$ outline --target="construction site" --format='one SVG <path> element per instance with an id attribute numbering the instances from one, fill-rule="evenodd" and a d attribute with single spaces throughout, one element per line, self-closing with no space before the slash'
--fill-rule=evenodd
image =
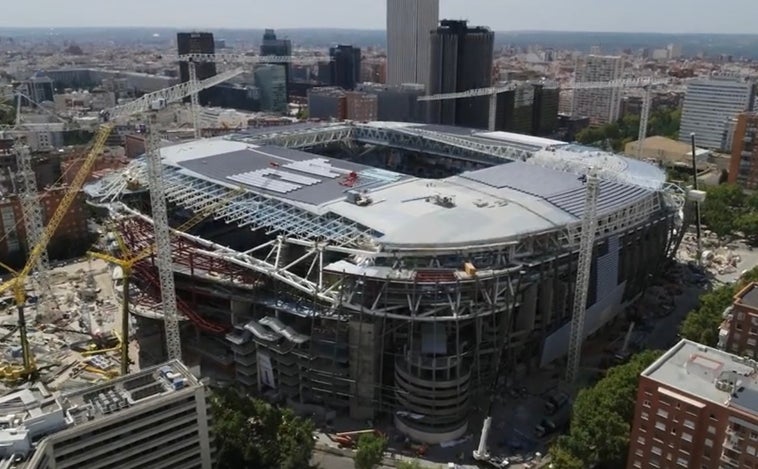
<path id="1" fill-rule="evenodd" d="M 184 361 L 220 385 L 235 384 L 293 406 L 365 420 L 389 417 L 397 429 L 416 442 L 437 443 L 458 439 L 468 431 L 470 413 L 489 397 L 496 376 L 520 377 L 566 357 L 572 337 L 571 323 L 578 271 L 586 270 L 585 326 L 581 337 L 595 333 L 638 297 L 649 278 L 675 252 L 683 232 L 684 192 L 666 183 L 663 171 L 649 164 L 573 144 L 522 135 L 418 124 L 376 123 L 306 124 L 162 146 L 160 157 L 167 216 L 170 232 L 170 263 Z M 133 262 L 121 253 L 150 251 L 156 229 L 151 207 L 148 160 L 141 159 L 85 188 L 90 204 L 100 209 L 109 229 L 102 244 L 113 260 L 117 297 L 128 269 L 130 310 L 133 316 L 141 366 L 161 360 L 171 343 L 164 326 L 159 251 Z M 581 240 L 590 247 L 580 257 Z"/>
<path id="2" fill-rule="evenodd" d="M 150 125 L 165 106 L 188 97 L 197 112 L 197 92 L 241 73 L 238 68 L 199 82 L 191 66 L 191 80 L 105 111 L 90 151 L 73 169 L 64 195 L 45 224 L 38 201 L 28 150 L 20 143 L 13 147 L 21 174 L 26 174 L 20 198 L 28 247 L 27 262 L 0 284 L 5 309 L 2 377 L 9 386 L 38 379 L 54 390 L 71 390 L 178 359 L 216 386 L 235 386 L 327 421 L 340 417 L 387 424 L 410 440 L 425 444 L 449 444 L 483 428 L 475 458 L 492 462 L 487 447 L 493 402 L 502 387 L 553 366 L 564 367 L 568 384 L 576 379 L 584 339 L 601 330 L 644 293 L 652 278 L 677 251 L 689 220 L 684 189 L 667 182 L 664 170 L 641 161 L 567 142 L 511 133 L 435 125 L 388 122 L 307 123 L 252 130 L 202 140 L 197 124 L 195 140 L 167 143 Z M 100 237 L 83 261 L 53 270 L 47 259 L 48 243 L 82 193 Z M 146 155 L 94 181 L 87 178 L 113 127 L 134 117 L 145 140 Z"/>

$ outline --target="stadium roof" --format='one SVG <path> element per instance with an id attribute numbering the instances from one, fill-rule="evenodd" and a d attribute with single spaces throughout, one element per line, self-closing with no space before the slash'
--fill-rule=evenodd
<path id="1" fill-rule="evenodd" d="M 584 184 L 581 176 L 591 166 L 601 165 L 615 174 L 601 181 L 598 206 L 600 216 L 621 209 L 657 191 L 665 179 L 662 171 L 648 164 L 591 149 L 542 138 L 507 133 L 411 124 L 374 122 L 367 125 L 389 129 L 419 129 L 425 132 L 491 141 L 527 149 L 535 155 L 534 161 L 512 161 L 442 179 L 422 179 L 342 160 L 277 146 L 252 143 L 250 139 L 215 139 L 195 141 L 162 148 L 163 162 L 187 178 L 226 187 L 241 187 L 250 193 L 315 216 L 348 220 L 368 229 L 383 246 L 401 248 L 446 247 L 485 245 L 511 240 L 527 234 L 552 231 L 580 220 L 584 209 Z M 367 204 L 356 204 L 350 193 L 357 193 L 371 201 Z"/>

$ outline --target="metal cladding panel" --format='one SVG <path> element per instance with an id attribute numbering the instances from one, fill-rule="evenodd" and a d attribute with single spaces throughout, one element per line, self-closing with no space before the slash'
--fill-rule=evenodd
<path id="1" fill-rule="evenodd" d="M 601 181 L 599 188 L 599 192 L 597 210 L 597 214 L 604 214 L 620 208 L 639 200 L 651 192 L 648 189 L 609 181 Z M 584 212 L 585 196 L 585 189 L 583 185 L 579 188 L 546 197 L 546 200 L 552 203 L 563 210 L 577 217 L 581 218 Z"/>
<path id="2" fill-rule="evenodd" d="M 581 180 L 575 175 L 517 161 L 479 170 L 462 173 L 462 177 L 482 183 L 498 189 L 509 188 L 531 195 L 548 199 L 552 196 L 559 196 L 564 193 L 571 193 L 577 190 L 583 191 L 584 186 Z"/>
<path id="3" fill-rule="evenodd" d="M 353 188 L 345 185 L 346 177 L 352 172 L 359 174 L 355 186 L 370 182 L 377 184 L 386 183 L 371 175 L 373 168 L 341 160 L 323 158 L 301 151 L 271 146 L 263 146 L 178 162 L 180 167 L 192 171 L 212 180 L 229 183 L 231 181 L 250 188 L 253 192 L 281 197 L 294 201 L 310 204 L 318 205 L 344 197 L 346 191 Z M 292 163 L 313 163 L 316 162 L 319 169 L 327 168 L 342 177 L 317 177 L 311 172 L 299 170 L 299 166 Z M 276 178 L 275 174 L 283 174 L 287 177 Z M 309 178 L 309 185 L 304 185 L 305 178 Z M 406 177 L 398 174 L 397 179 Z"/>

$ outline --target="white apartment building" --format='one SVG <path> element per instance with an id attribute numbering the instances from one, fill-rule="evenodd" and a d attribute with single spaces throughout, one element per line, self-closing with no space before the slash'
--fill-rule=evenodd
<path id="1" fill-rule="evenodd" d="M 695 133 L 697 145 L 704 148 L 729 151 L 731 142 L 727 142 L 725 135 L 729 132 L 730 122 L 741 112 L 752 110 L 754 93 L 754 84 L 737 77 L 715 76 L 705 79 L 694 80 L 688 83 L 683 105 L 679 136 L 680 141 L 689 142 L 691 133 Z"/>
<path id="2" fill-rule="evenodd" d="M 52 394 L 43 387 L 21 390 L 0 398 L 3 415 L 0 419 L 0 467 L 25 469 L 108 468 L 211 468 L 212 460 L 205 387 L 177 360 L 97 385 L 63 394 Z"/>
<path id="3" fill-rule="evenodd" d="M 574 90 L 573 96 L 572 115 L 576 117 L 589 117 L 592 125 L 600 125 L 616 121 L 619 117 L 619 113 L 621 97 L 621 88 L 598 89 Z M 616 56 L 587 55 L 576 60 L 575 79 L 576 83 L 587 82 L 601 82 L 621 79 L 623 74 L 623 58 Z"/>
<path id="4" fill-rule="evenodd" d="M 387 0 L 387 85 L 399 85 L 409 83 L 423 84 L 429 90 L 431 51 L 431 32 L 436 29 L 439 19 L 439 0 Z"/>

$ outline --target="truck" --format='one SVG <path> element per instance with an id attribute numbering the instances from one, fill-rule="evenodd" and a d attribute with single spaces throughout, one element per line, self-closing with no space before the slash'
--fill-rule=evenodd
<path id="1" fill-rule="evenodd" d="M 560 407 L 557 412 L 553 415 L 543 417 L 539 424 L 535 426 L 534 433 L 537 438 L 541 438 L 546 436 L 563 430 L 568 427 L 570 421 L 571 411 L 571 405 L 567 403 Z"/>

